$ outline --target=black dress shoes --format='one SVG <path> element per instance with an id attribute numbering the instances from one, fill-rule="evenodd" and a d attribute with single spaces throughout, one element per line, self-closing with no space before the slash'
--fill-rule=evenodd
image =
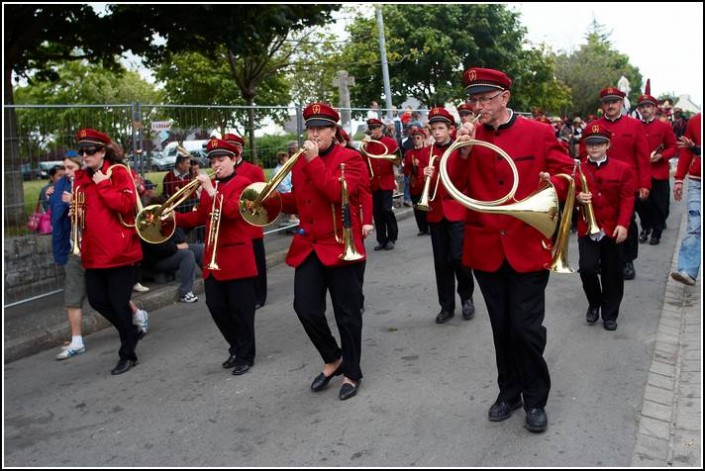
<path id="1" fill-rule="evenodd" d="M 360 383 L 360 379 L 356 384 L 344 383 L 341 388 L 339 392 L 339 399 L 342 401 L 349 399 L 355 396 L 358 390 Z"/>
<path id="2" fill-rule="evenodd" d="M 386 243 L 384 244 L 380 244 L 382 243 L 379 244 L 372 249 L 375 251 L 379 251 L 385 249 L 386 245 Z"/>
<path id="3" fill-rule="evenodd" d="M 249 371 L 252 365 L 245 363 L 243 364 L 236 364 L 232 372 L 233 375 L 240 375 L 244 374 Z"/>
<path id="4" fill-rule="evenodd" d="M 454 317 L 454 313 L 448 311 L 442 310 L 437 316 L 435 322 L 438 324 L 443 324 L 447 322 L 452 318 Z"/>
<path id="5" fill-rule="evenodd" d="M 384 248 L 386 250 L 393 250 L 395 247 L 395 243 L 392 241 L 388 241 Z"/>
<path id="6" fill-rule="evenodd" d="M 639 235 L 639 242 L 641 243 L 645 243 L 647 240 L 649 235 L 649 231 L 645 230 L 642 230 Z"/>
<path id="7" fill-rule="evenodd" d="M 599 314 L 600 308 L 598 307 L 589 307 L 586 314 L 586 322 L 591 325 L 595 323 L 599 318 Z"/>
<path id="8" fill-rule="evenodd" d="M 626 280 L 631 280 L 635 279 L 635 271 L 634 266 L 632 261 L 628 261 L 627 263 L 626 261 L 623 270 L 623 279 Z"/>
<path id="9" fill-rule="evenodd" d="M 539 433 L 544 432 L 547 428 L 547 416 L 543 408 L 532 408 L 526 412 L 525 428 L 532 432 Z"/>
<path id="10" fill-rule="evenodd" d="M 112 375 L 119 375 L 125 373 L 133 367 L 137 365 L 137 360 L 120 359 L 115 368 L 111 372 Z"/>
<path id="11" fill-rule="evenodd" d="M 331 379 L 335 376 L 342 374 L 342 362 L 340 365 L 332 375 L 327 376 L 322 372 L 315 378 L 310 387 L 313 392 L 318 392 L 326 388 Z"/>
<path id="12" fill-rule="evenodd" d="M 468 298 L 462 302 L 462 315 L 464 320 L 470 320 L 474 317 L 475 313 L 475 307 L 472 298 Z"/>
<path id="13" fill-rule="evenodd" d="M 658 245 L 660 242 L 660 236 L 658 235 L 652 234 L 652 235 L 649 242 L 650 245 Z"/>
<path id="14" fill-rule="evenodd" d="M 233 368 L 236 364 L 236 355 L 230 355 L 228 359 L 222 363 L 222 367 L 226 369 Z"/>
<path id="15" fill-rule="evenodd" d="M 511 401 L 507 401 L 499 399 L 491 406 L 488 412 L 488 417 L 489 421 L 496 422 L 502 421 L 507 419 L 511 416 L 512 412 L 522 406 L 522 402 L 520 398 L 515 399 L 517 400 Z"/>
<path id="16" fill-rule="evenodd" d="M 616 320 L 615 320 L 609 319 L 611 320 L 604 320 L 603 325 L 604 329 L 609 331 L 613 331 L 617 329 L 617 324 Z"/>

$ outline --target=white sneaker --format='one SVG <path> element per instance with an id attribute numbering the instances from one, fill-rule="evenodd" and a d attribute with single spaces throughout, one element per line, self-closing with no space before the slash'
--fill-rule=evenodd
<path id="1" fill-rule="evenodd" d="M 85 353 L 85 345 L 77 349 L 69 345 L 69 348 L 63 349 L 61 353 L 59 353 L 56 357 L 57 360 L 64 360 L 75 356 L 79 354 Z"/>
<path id="2" fill-rule="evenodd" d="M 138 327 L 141 332 L 145 334 L 148 332 L 149 326 L 149 315 L 145 310 L 139 309 L 133 316 L 133 324 Z"/>
<path id="3" fill-rule="evenodd" d="M 148 287 L 144 286 L 139 282 L 138 282 L 133 286 L 133 290 L 139 292 L 147 292 L 151 289 Z"/>
<path id="4" fill-rule="evenodd" d="M 191 292 L 189 292 L 180 297 L 180 302 L 187 303 L 193 303 L 198 301 L 198 297 Z"/>
<path id="5" fill-rule="evenodd" d="M 695 279 L 688 274 L 684 272 L 672 272 L 671 277 L 675 280 L 685 284 L 691 286 L 695 285 Z"/>

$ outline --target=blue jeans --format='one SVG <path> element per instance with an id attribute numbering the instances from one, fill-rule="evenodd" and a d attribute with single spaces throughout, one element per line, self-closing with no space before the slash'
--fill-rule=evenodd
<path id="1" fill-rule="evenodd" d="M 701 197 L 701 180 L 688 179 L 687 198 L 687 231 L 681 242 L 678 258 L 678 271 L 686 273 L 694 279 L 697 278 L 700 267 L 701 251 L 700 247 L 701 241 L 701 215 L 700 211 Z"/>

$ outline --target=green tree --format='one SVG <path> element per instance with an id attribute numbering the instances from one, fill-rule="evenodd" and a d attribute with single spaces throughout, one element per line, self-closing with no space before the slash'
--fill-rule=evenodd
<path id="1" fill-rule="evenodd" d="M 586 37 L 586 44 L 582 45 L 572 54 L 563 53 L 556 56 L 556 78 L 570 85 L 574 112 L 583 117 L 596 113 L 600 106 L 599 94 L 601 89 L 610 85 L 616 87 L 619 79 L 623 75 L 628 79 L 631 85 L 631 91 L 628 97 L 631 103 L 636 103 L 642 89 L 642 76 L 639 69 L 629 63 L 629 57 L 615 50 L 609 40 L 609 35 L 601 32 L 601 26 L 593 22 L 592 31 Z"/>

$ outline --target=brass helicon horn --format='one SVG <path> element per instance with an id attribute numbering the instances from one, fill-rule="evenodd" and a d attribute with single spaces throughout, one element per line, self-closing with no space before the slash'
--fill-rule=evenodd
<path id="1" fill-rule="evenodd" d="M 395 154 L 390 154 L 387 146 L 382 141 L 371 139 L 363 142 L 360 147 L 360 151 L 362 155 L 371 159 L 379 159 L 391 161 L 396 161 L 400 157 Z M 367 151 L 367 145 L 370 143 L 375 143 L 381 145 L 384 149 L 383 154 L 372 154 Z M 375 176 L 370 160 L 368 162 L 370 173 L 371 178 Z"/>
<path id="2" fill-rule="evenodd" d="M 299 158 L 305 151 L 305 149 L 300 149 L 286 161 L 275 175 L 267 183 L 261 182 L 252 183 L 243 190 L 239 202 L 240 212 L 247 223 L 259 227 L 264 227 L 274 222 L 281 212 L 282 206 L 281 198 L 278 192 L 274 191 L 291 170 Z"/>
<path id="3" fill-rule="evenodd" d="M 481 140 L 471 139 L 464 141 L 457 141 L 450 146 L 441 157 L 439 166 L 440 178 L 449 194 L 457 201 L 466 208 L 483 213 L 509 215 L 521 220 L 538 230 L 544 237 L 548 238 L 552 236 L 556 229 L 559 204 L 556 191 L 552 184 L 548 183 L 524 199 L 510 204 L 504 204 L 515 196 L 518 185 L 518 174 L 516 166 L 508 154 L 496 145 Z M 455 150 L 469 145 L 475 145 L 487 148 L 494 151 L 507 161 L 511 169 L 514 181 L 512 187 L 506 195 L 496 200 L 487 202 L 476 200 L 459 191 L 453 184 L 448 174 L 447 165 L 448 159 Z M 559 256 L 560 262 L 554 256 L 554 262 L 545 268 L 560 271 L 552 265 L 566 265 L 565 258 L 567 242 L 567 235 L 562 238 L 559 233 L 554 252 Z M 570 215 L 573 209 L 573 204 L 574 192 L 571 188 L 564 210 L 564 218 L 567 222 L 567 233 L 570 229 Z M 569 175 L 561 174 L 565 178 L 574 181 Z M 569 272 L 561 267 L 560 272 Z"/>

